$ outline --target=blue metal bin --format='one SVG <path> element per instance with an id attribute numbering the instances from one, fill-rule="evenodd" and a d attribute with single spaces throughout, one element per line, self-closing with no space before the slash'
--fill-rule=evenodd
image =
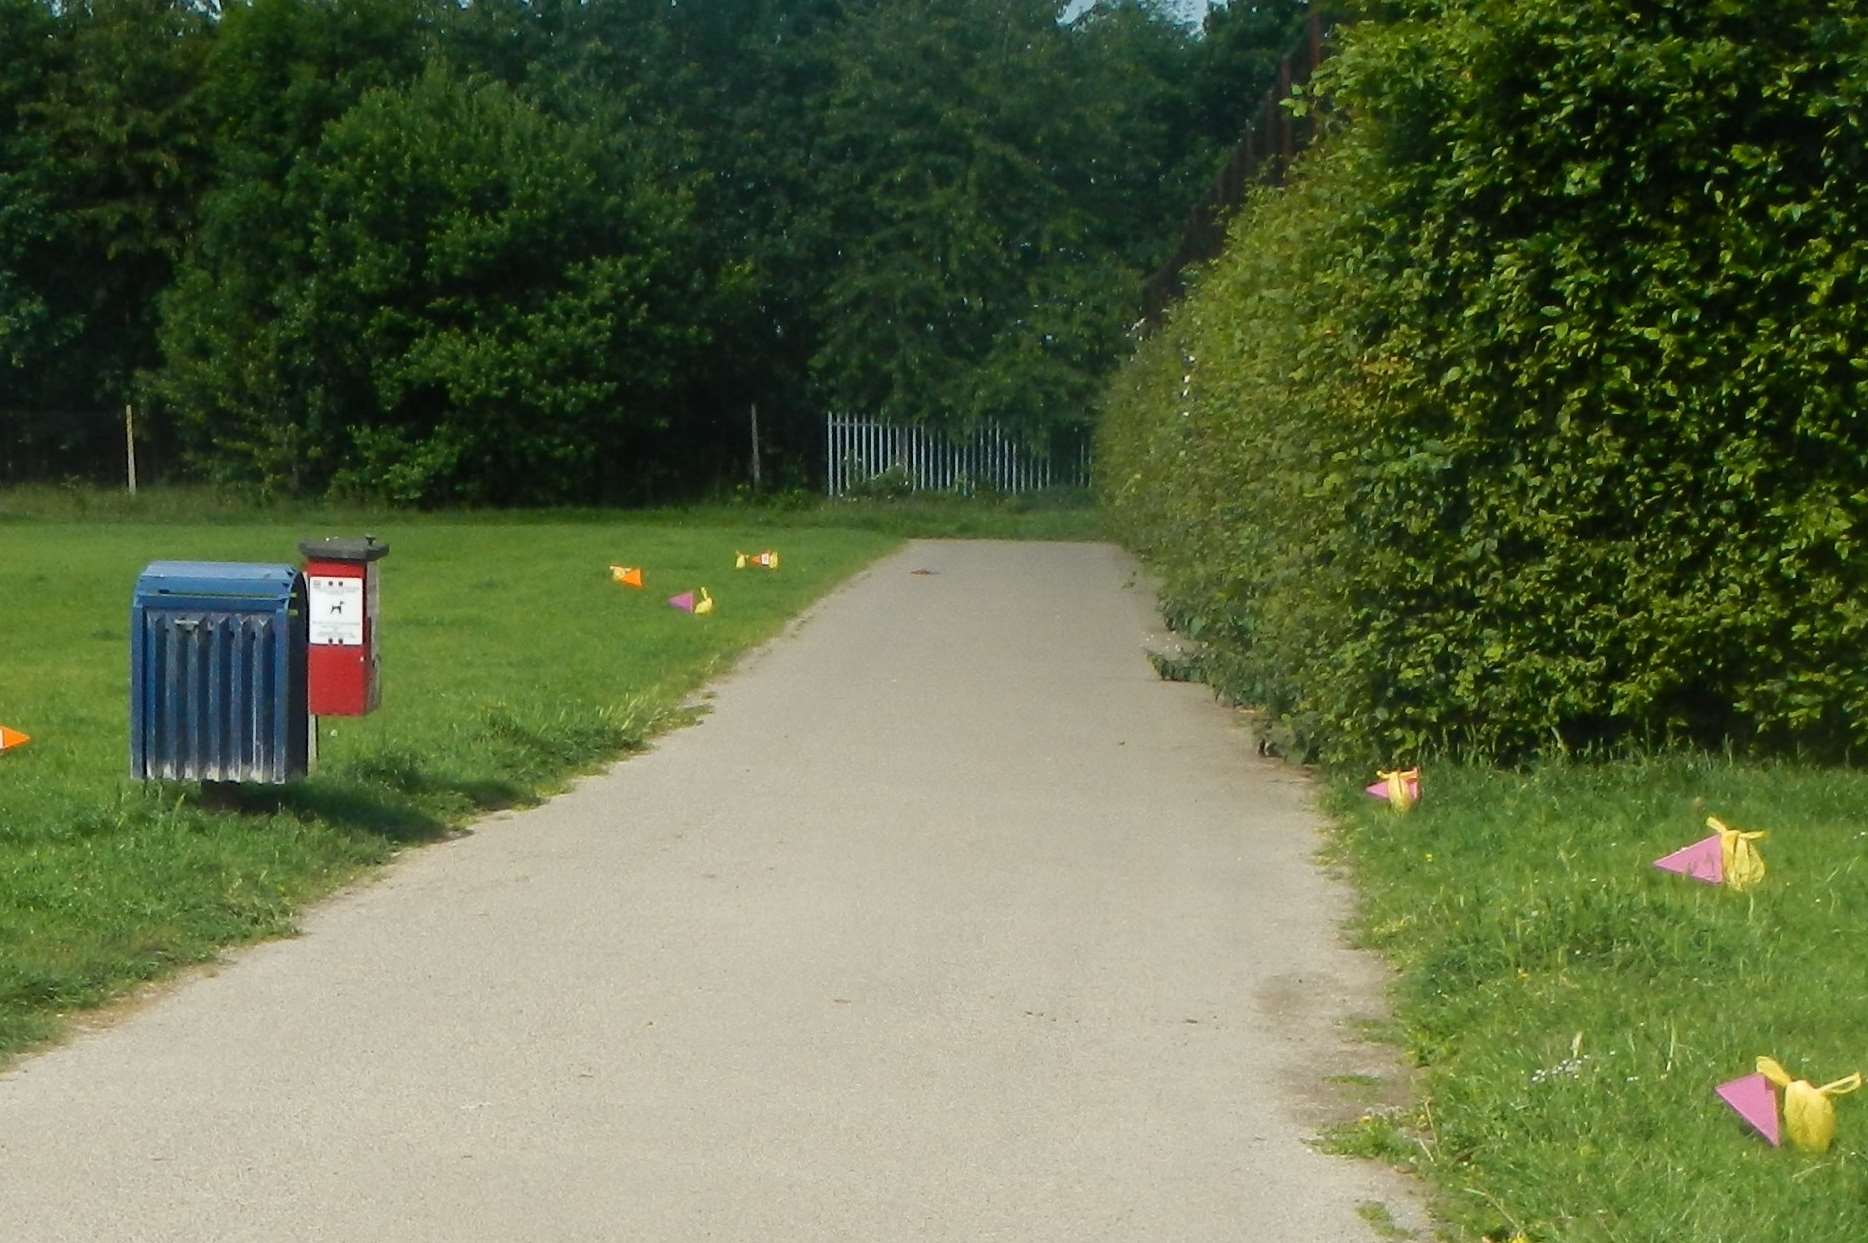
<path id="1" fill-rule="evenodd" d="M 149 564 L 136 583 L 131 612 L 131 775 L 138 780 L 189 780 L 278 784 L 307 775 L 312 745 L 306 693 L 308 634 L 305 581 L 297 568 L 287 565 L 162 561 Z"/>

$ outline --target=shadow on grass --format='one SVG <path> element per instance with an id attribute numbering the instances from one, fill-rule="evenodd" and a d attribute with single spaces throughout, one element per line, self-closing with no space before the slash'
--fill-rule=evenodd
<path id="1" fill-rule="evenodd" d="M 498 703 L 481 708 L 474 731 L 482 740 L 471 766 L 496 775 L 468 775 L 436 770 L 433 760 L 412 746 L 387 745 L 366 756 L 350 758 L 309 780 L 282 786 L 205 783 L 181 796 L 205 811 L 250 816 L 285 814 L 343 832 L 367 834 L 398 844 L 416 844 L 464 834 L 463 823 L 485 813 L 535 804 L 568 774 L 643 750 L 651 734 L 699 715 L 693 710 L 633 702 L 585 712 L 562 709 L 542 716 L 517 713 Z"/>
<path id="2" fill-rule="evenodd" d="M 333 776 L 287 786 L 257 786 L 204 782 L 198 800 L 203 809 L 245 815 L 291 814 L 346 832 L 370 834 L 398 844 L 418 844 L 466 834 L 459 822 L 468 815 L 513 807 L 535 801 L 532 792 L 517 783 L 495 779 L 455 781 L 422 774 L 415 780 L 393 785 Z"/>

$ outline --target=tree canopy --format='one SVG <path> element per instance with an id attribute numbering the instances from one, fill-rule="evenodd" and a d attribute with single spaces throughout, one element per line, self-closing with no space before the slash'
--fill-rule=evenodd
<path id="1" fill-rule="evenodd" d="M 114 459 L 121 405 L 137 402 L 144 446 L 168 472 L 305 494 L 333 489 L 418 503 L 629 500 L 701 491 L 740 476 L 752 402 L 780 480 L 806 482 L 826 411 L 904 418 L 958 432 L 991 417 L 1034 439 L 1083 420 L 1134 316 L 1136 277 L 1157 261 L 1239 118 L 1215 115 L 1216 83 L 1265 72 L 1265 50 L 1235 36 L 1265 5 L 1206 39 L 1143 0 L 1107 0 L 1064 22 L 1054 0 L 719 0 L 680 6 L 653 0 L 101 0 L 0 0 L 0 479 L 87 473 Z"/>

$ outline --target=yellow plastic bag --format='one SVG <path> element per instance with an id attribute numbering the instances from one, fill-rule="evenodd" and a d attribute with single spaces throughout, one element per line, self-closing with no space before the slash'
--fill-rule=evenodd
<path id="1" fill-rule="evenodd" d="M 1761 855 L 1753 843 L 1767 836 L 1765 831 L 1744 831 L 1730 828 L 1717 818 L 1709 817 L 1706 824 L 1720 836 L 1723 868 L 1723 884 L 1735 891 L 1743 891 L 1762 881 L 1767 870 Z"/>
<path id="2" fill-rule="evenodd" d="M 1385 785 L 1385 794 L 1392 810 L 1398 813 L 1407 813 L 1416 804 L 1420 771 L 1419 767 L 1410 770 L 1378 771 L 1378 776 Z"/>
<path id="3" fill-rule="evenodd" d="M 1783 1112 L 1785 1135 L 1793 1146 L 1806 1153 L 1824 1154 L 1833 1142 L 1836 1126 L 1834 1106 L 1831 1098 L 1853 1092 L 1862 1086 L 1862 1077 L 1859 1072 L 1817 1088 L 1804 1080 L 1793 1080 L 1778 1062 L 1768 1057 L 1759 1057 L 1756 1064 L 1758 1072 L 1784 1091 Z"/>

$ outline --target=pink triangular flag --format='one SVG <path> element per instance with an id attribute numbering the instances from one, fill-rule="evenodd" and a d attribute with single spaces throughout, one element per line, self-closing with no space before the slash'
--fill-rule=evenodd
<path id="1" fill-rule="evenodd" d="M 1389 800 L 1388 785 L 1387 781 L 1379 781 L 1366 787 L 1365 791 L 1368 795 L 1385 801 Z M 1414 800 L 1418 803 L 1420 795 L 1420 786 L 1418 780 L 1409 780 L 1408 785 Z"/>
<path id="2" fill-rule="evenodd" d="M 670 606 L 685 612 L 692 613 L 695 607 L 695 595 L 691 590 L 670 597 L 667 602 Z"/>
<path id="3" fill-rule="evenodd" d="M 1781 1141 L 1777 1105 L 1771 1085 L 1761 1072 L 1720 1084 L 1715 1093 L 1723 1100 L 1774 1147 L 1779 1146 Z"/>
<path id="4" fill-rule="evenodd" d="M 1723 854 L 1720 835 L 1715 834 L 1656 860 L 1653 865 L 1659 869 L 1688 876 L 1708 884 L 1718 885 L 1723 882 Z"/>

